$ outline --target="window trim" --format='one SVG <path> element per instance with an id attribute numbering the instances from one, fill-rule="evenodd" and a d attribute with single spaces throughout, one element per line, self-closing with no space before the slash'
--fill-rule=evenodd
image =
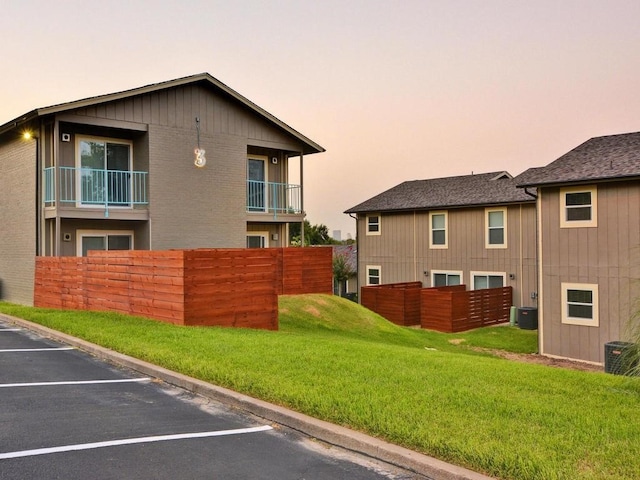
<path id="1" fill-rule="evenodd" d="M 381 285 L 382 283 L 382 270 L 380 265 L 366 265 L 365 271 L 366 275 L 366 286 L 372 286 Z M 377 269 L 378 271 L 378 282 L 377 284 L 373 283 L 370 283 L 370 280 L 371 276 L 369 273 L 371 269 Z"/>
<path id="2" fill-rule="evenodd" d="M 503 287 L 507 285 L 506 280 L 507 276 L 506 272 L 501 272 L 479 271 L 470 271 L 470 281 L 469 290 L 476 290 L 475 285 L 475 276 L 494 276 L 498 277 L 499 276 L 503 278 Z M 491 287 L 486 287 L 489 288 Z"/>
<path id="3" fill-rule="evenodd" d="M 265 231 L 247 231 L 246 233 L 246 237 L 261 237 L 264 245 L 261 247 L 256 247 L 259 248 L 268 248 L 269 246 L 269 241 L 270 233 Z M 246 249 L 247 248 L 252 248 L 247 245 Z"/>
<path id="4" fill-rule="evenodd" d="M 135 236 L 133 230 L 102 230 L 82 229 L 78 229 L 76 232 L 76 256 L 82 257 L 82 239 L 85 237 L 105 237 L 107 240 L 107 249 L 104 251 L 108 251 L 108 235 L 131 236 L 131 250 L 135 250 Z"/>
<path id="5" fill-rule="evenodd" d="M 129 146 L 129 157 L 128 161 L 129 185 L 130 193 L 133 199 L 133 161 L 134 157 L 133 142 L 132 140 L 86 135 L 75 135 L 75 156 L 76 178 L 75 177 L 76 199 L 75 206 L 78 208 L 105 208 L 105 204 L 91 203 L 83 203 L 81 191 L 82 175 L 82 154 L 80 146 L 82 141 L 104 142 L 106 148 L 106 143 L 125 145 Z M 108 205 L 108 209 L 133 209 L 133 201 L 130 201 L 128 205 Z M 107 165 L 105 164 L 103 170 L 106 170 Z"/>
<path id="6" fill-rule="evenodd" d="M 375 214 L 371 213 L 373 214 L 367 214 L 365 219 L 366 225 L 366 235 L 369 236 L 377 236 L 381 235 L 381 214 Z M 378 219 L 377 223 L 372 224 L 377 226 L 378 227 L 377 231 L 371 231 L 370 228 L 371 225 L 369 221 L 370 218 L 376 218 Z"/>
<path id="7" fill-rule="evenodd" d="M 507 237 L 508 230 L 507 223 L 507 207 L 499 207 L 497 208 L 485 208 L 485 249 L 504 249 L 508 248 Z M 499 244 L 490 244 L 490 234 L 491 228 L 489 222 L 489 215 L 494 212 L 502 212 L 503 216 L 503 222 L 502 226 L 503 234 L 503 243 Z"/>
<path id="8" fill-rule="evenodd" d="M 584 186 L 564 187 L 560 188 L 560 228 L 570 228 L 593 227 L 597 227 L 597 185 L 591 185 L 589 186 Z M 591 194 L 591 220 L 566 220 L 566 214 L 567 209 L 566 200 L 567 194 L 574 193 L 587 193 L 587 192 Z"/>
<path id="9" fill-rule="evenodd" d="M 561 282 L 561 309 L 562 313 L 561 318 L 561 324 L 595 327 L 599 327 L 599 297 L 598 284 L 574 283 L 569 283 Z M 592 295 L 592 309 L 593 315 L 591 320 L 577 317 L 570 317 L 568 314 L 568 290 L 576 290 L 591 291 Z"/>
<path id="10" fill-rule="evenodd" d="M 448 211 L 444 210 L 445 211 L 435 211 L 429 212 L 429 249 L 448 249 Z M 445 239 L 444 244 L 433 244 L 433 217 L 437 215 L 444 215 L 444 227 Z"/>
<path id="11" fill-rule="evenodd" d="M 448 282 L 448 279 L 449 275 L 458 275 L 460 278 L 460 284 L 458 285 L 464 285 L 464 282 L 463 271 L 440 270 L 431 270 L 430 275 L 430 283 L 432 287 L 435 287 L 435 275 L 438 274 L 443 274 L 447 275 L 447 286 L 450 286 Z"/>

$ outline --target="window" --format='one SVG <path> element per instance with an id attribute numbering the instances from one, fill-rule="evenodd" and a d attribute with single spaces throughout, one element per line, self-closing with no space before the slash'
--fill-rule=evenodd
<path id="1" fill-rule="evenodd" d="M 560 224 L 561 228 L 586 227 L 597 227 L 597 189 L 594 185 L 590 187 L 569 187 L 560 189 L 560 213 L 561 217 Z"/>
<path id="2" fill-rule="evenodd" d="M 266 171 L 267 163 L 267 156 L 252 155 L 247 161 L 247 212 L 265 212 L 267 205 L 267 194 L 266 181 L 267 175 Z"/>
<path id="3" fill-rule="evenodd" d="M 561 283 L 562 297 L 562 323 L 575 325 L 592 326 L 599 327 L 598 300 L 598 284 L 585 284 Z"/>
<path id="4" fill-rule="evenodd" d="M 78 157 L 77 161 L 79 174 L 78 187 L 80 192 L 79 199 L 81 205 L 100 205 L 130 207 L 132 186 L 131 158 L 132 144 L 126 141 L 78 137 Z"/>
<path id="5" fill-rule="evenodd" d="M 269 232 L 248 232 L 246 236 L 246 248 L 267 248 L 269 245 L 268 237 L 269 239 Z"/>
<path id="6" fill-rule="evenodd" d="M 447 212 L 429 212 L 430 232 L 430 248 L 441 248 L 446 249 L 448 245 L 447 240 L 447 230 L 448 218 Z"/>
<path id="7" fill-rule="evenodd" d="M 462 271 L 449 272 L 445 271 L 431 271 L 431 285 L 434 287 L 461 285 L 462 283 Z"/>
<path id="8" fill-rule="evenodd" d="M 367 215 L 366 218 L 367 225 L 366 230 L 366 235 L 381 235 L 381 218 L 379 214 L 373 214 L 371 215 Z"/>
<path id="9" fill-rule="evenodd" d="M 367 275 L 366 281 L 366 285 L 381 285 L 381 266 L 371 266 L 367 265 L 366 269 Z"/>
<path id="10" fill-rule="evenodd" d="M 502 208 L 498 209 L 485 209 L 485 216 L 486 233 L 485 246 L 487 248 L 507 248 L 507 243 L 506 236 L 507 226 L 506 222 L 507 216 L 507 212 L 506 208 Z"/>
<path id="11" fill-rule="evenodd" d="M 474 290 L 490 288 L 498 288 L 503 287 L 506 281 L 506 273 L 496 272 L 471 272 L 472 285 L 472 289 Z"/>
<path id="12" fill-rule="evenodd" d="M 91 250 L 132 250 L 134 247 L 133 239 L 134 235 L 133 231 L 107 231 L 85 230 L 78 230 L 76 234 L 77 240 L 77 256 L 87 256 L 87 252 Z"/>

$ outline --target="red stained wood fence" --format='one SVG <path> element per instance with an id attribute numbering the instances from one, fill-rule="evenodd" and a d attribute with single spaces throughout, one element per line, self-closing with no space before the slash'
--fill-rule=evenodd
<path id="1" fill-rule="evenodd" d="M 34 305 L 41 307 L 109 311 L 139 315 L 181 325 L 212 325 L 274 329 L 278 329 L 278 294 L 332 293 L 332 248 L 275 249 L 211 249 L 156 251 L 93 251 L 86 257 L 36 257 Z"/>
<path id="2" fill-rule="evenodd" d="M 466 291 L 466 285 L 444 287 L 422 288 L 421 282 L 400 283 L 361 287 L 361 304 L 396 324 L 406 326 L 419 325 L 423 328 L 446 332 L 458 332 L 509 321 L 510 311 L 512 303 L 512 287 Z"/>
<path id="3" fill-rule="evenodd" d="M 510 311 L 512 304 L 512 287 L 507 287 L 464 291 L 464 288 L 431 288 L 423 289 L 421 293 L 421 327 L 444 332 L 459 332 L 481 327 L 503 323 L 509 321 Z"/>
<path id="4" fill-rule="evenodd" d="M 361 287 L 361 304 L 365 307 L 379 314 L 388 320 L 396 324 L 406 326 L 420 325 L 420 304 L 421 300 L 420 295 L 422 284 L 421 282 L 407 282 L 403 283 L 390 284 Z"/>

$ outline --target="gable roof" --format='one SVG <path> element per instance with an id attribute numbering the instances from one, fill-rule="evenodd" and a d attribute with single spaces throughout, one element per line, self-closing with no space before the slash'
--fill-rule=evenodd
<path id="1" fill-rule="evenodd" d="M 406 181 L 368 200 L 345 211 L 345 213 L 356 213 L 419 210 L 460 207 L 478 206 L 533 202 L 535 199 L 522 190 L 517 188 L 512 176 L 507 172 L 493 172 L 489 173 L 421 180 Z"/>
<path id="2" fill-rule="evenodd" d="M 562 184 L 583 183 L 593 181 L 608 181 L 640 177 L 640 132 L 605 136 L 592 138 L 557 159 L 545 167 L 530 168 L 515 178 L 517 185 L 523 187 Z"/>
<path id="3" fill-rule="evenodd" d="M 194 75 L 144 86 L 132 89 L 73 101 L 35 109 L 0 126 L 0 135 L 12 129 L 19 127 L 33 119 L 46 115 L 87 107 L 140 95 L 151 93 L 162 90 L 190 84 L 201 84 L 222 92 L 261 116 L 265 119 L 299 140 L 305 147 L 304 153 L 314 153 L 325 152 L 324 148 L 288 125 L 226 85 L 207 73 L 202 73 Z"/>

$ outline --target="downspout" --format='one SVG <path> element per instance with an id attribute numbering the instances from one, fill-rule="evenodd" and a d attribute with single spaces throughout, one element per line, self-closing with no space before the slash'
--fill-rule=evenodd
<path id="1" fill-rule="evenodd" d="M 540 307 L 542 294 L 542 286 L 541 282 L 542 276 L 541 268 L 542 248 L 540 240 L 540 234 L 542 218 L 541 217 L 541 204 L 540 193 L 533 193 L 524 188 L 525 193 L 536 200 L 536 257 L 535 261 L 536 281 L 537 291 L 535 300 L 538 308 L 538 354 L 544 354 L 543 344 L 544 332 L 543 311 Z"/>
<path id="2" fill-rule="evenodd" d="M 38 133 L 35 139 L 35 186 L 36 190 L 35 201 L 35 223 L 36 221 L 35 230 L 35 257 L 39 256 L 41 251 L 41 222 L 42 212 L 41 208 L 42 204 L 42 197 L 41 186 L 42 184 L 40 164 L 41 165 L 40 155 L 41 157 L 40 138 L 41 140 L 43 130 L 41 122 L 40 123 Z"/>
<path id="3" fill-rule="evenodd" d="M 417 257 L 417 241 L 416 224 L 416 212 L 414 209 L 413 216 L 413 249 L 414 271 L 414 281 L 418 281 Z"/>

